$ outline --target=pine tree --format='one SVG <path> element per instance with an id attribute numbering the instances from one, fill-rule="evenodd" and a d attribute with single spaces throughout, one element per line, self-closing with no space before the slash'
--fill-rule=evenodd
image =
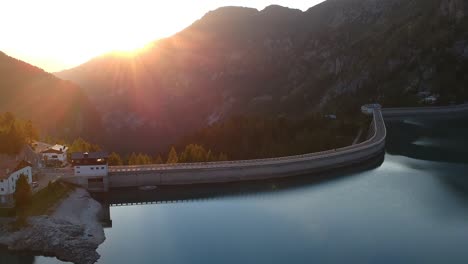
<path id="1" fill-rule="evenodd" d="M 112 152 L 109 157 L 108 160 L 109 165 L 114 166 L 118 166 L 123 165 L 123 162 L 119 154 L 118 154 L 114 152 Z"/>
<path id="2" fill-rule="evenodd" d="M 164 163 L 162 158 L 160 154 L 159 153 L 154 161 L 154 164 L 163 164 Z"/>
<path id="3" fill-rule="evenodd" d="M 3 119 L 2 117 L 1 123 L 0 125 L 3 126 L 8 127 L 15 123 L 16 118 L 15 117 L 11 112 L 5 112 L 7 113 L 3 114 Z"/>
<path id="4" fill-rule="evenodd" d="M 128 165 L 138 165 L 138 155 L 137 157 L 136 153 L 132 153 L 128 159 Z"/>
<path id="5" fill-rule="evenodd" d="M 6 149 L 8 154 L 18 154 L 25 143 L 25 138 L 21 131 L 17 129 L 15 123 L 12 123 L 8 133 L 7 136 Z"/>
<path id="6" fill-rule="evenodd" d="M 144 165 L 151 164 L 152 162 L 151 157 L 148 156 L 148 155 L 141 153 L 139 153 L 136 157 L 136 164 L 134 165 Z"/>
<path id="7" fill-rule="evenodd" d="M 93 144 L 90 143 L 81 138 L 78 138 L 77 140 L 76 138 L 69 148 L 69 152 L 71 153 L 76 152 L 93 152 L 100 151 L 101 149 L 101 147 L 99 145 Z"/>
<path id="8" fill-rule="evenodd" d="M 212 153 L 211 148 L 207 153 L 206 158 L 206 162 L 210 162 L 215 161 L 215 158 L 213 154 Z"/>
<path id="9" fill-rule="evenodd" d="M 16 203 L 16 207 L 21 209 L 24 208 L 29 205 L 31 201 L 32 193 L 31 188 L 28 182 L 27 176 L 23 174 L 22 173 L 16 183 L 16 189 L 14 195 L 14 196 Z"/>
<path id="10" fill-rule="evenodd" d="M 218 160 L 219 161 L 227 161 L 228 159 L 227 155 L 224 153 L 220 153 Z"/>
<path id="11" fill-rule="evenodd" d="M 169 164 L 173 164 L 178 163 L 179 159 L 178 161 L 178 156 L 176 151 L 174 147 L 172 146 L 170 151 L 168 155 L 168 158 L 166 163 Z"/>
<path id="12" fill-rule="evenodd" d="M 26 139 L 28 143 L 32 143 L 33 141 L 38 139 L 39 135 L 37 134 L 39 134 L 37 130 L 33 125 L 31 120 L 28 120 L 24 126 L 24 131 L 26 138 Z"/>
<path id="13" fill-rule="evenodd" d="M 203 162 L 207 161 L 207 153 L 203 146 L 196 144 L 188 144 L 183 151 L 180 156 L 180 161 L 183 162 Z"/>

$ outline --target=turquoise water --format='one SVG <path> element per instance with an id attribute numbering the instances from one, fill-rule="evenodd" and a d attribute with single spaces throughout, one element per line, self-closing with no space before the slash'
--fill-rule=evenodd
<path id="1" fill-rule="evenodd" d="M 107 240 L 97 249 L 101 256 L 100 263 L 333 263 L 468 263 L 468 155 L 467 146 L 468 125 L 467 118 L 447 121 L 412 119 L 388 124 L 389 134 L 386 153 L 382 165 L 362 171 L 346 171 L 335 173 L 327 180 L 310 180 L 313 176 L 297 178 L 292 180 L 222 186 L 216 193 L 209 191 L 213 186 L 188 189 L 162 190 L 157 199 L 182 200 L 174 203 L 111 207 L 112 228 L 105 229 Z M 54 258 L 19 256 L 0 253 L 1 263 L 62 263 Z M 111 194 L 115 199 L 147 199 L 148 194 L 136 192 L 125 198 L 118 192 Z"/>

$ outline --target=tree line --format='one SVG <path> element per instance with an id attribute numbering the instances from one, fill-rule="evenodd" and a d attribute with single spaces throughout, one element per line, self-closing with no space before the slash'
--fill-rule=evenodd
<path id="1" fill-rule="evenodd" d="M 110 165 L 114 166 L 125 165 L 138 165 L 161 164 L 189 163 L 192 162 L 203 162 L 224 161 L 228 160 L 228 156 L 224 153 L 216 153 L 210 150 L 205 149 L 202 145 L 194 144 L 188 144 L 179 152 L 176 151 L 175 147 L 171 147 L 165 154 L 160 153 L 154 156 L 144 153 L 133 153 L 123 156 L 115 152 L 110 153 L 108 161 Z M 45 141 L 50 144 L 59 144 L 69 146 L 68 154 L 70 157 L 72 152 L 92 152 L 101 151 L 102 149 L 99 145 L 86 141 L 85 139 L 79 138 L 70 143 L 63 140 L 54 140 L 49 138 Z"/>
<path id="2" fill-rule="evenodd" d="M 111 153 L 109 160 L 109 165 L 132 165 L 185 163 L 267 158 L 302 154 L 321 151 L 343 147 L 351 144 L 361 127 L 366 128 L 370 120 L 361 114 L 339 118 L 332 118 L 319 114 L 315 114 L 303 119 L 296 120 L 283 118 L 245 117 L 241 116 L 231 118 L 204 128 L 183 139 L 168 150 L 165 155 L 159 154 L 153 156 L 142 153 L 132 153 L 124 158 L 116 153 Z"/>
<path id="3" fill-rule="evenodd" d="M 19 153 L 25 144 L 29 144 L 38 139 L 39 137 L 39 132 L 30 120 L 24 120 L 16 118 L 11 112 L 6 112 L 4 113 L 0 113 L 0 154 L 6 154 L 13 155 Z"/>
<path id="4" fill-rule="evenodd" d="M 315 114 L 303 119 L 249 117 L 237 116 L 214 124 L 198 131 L 189 136 L 185 137 L 166 151 L 154 151 L 158 154 L 136 153 L 136 152 L 124 155 L 114 152 L 110 153 L 109 164 L 114 166 L 126 165 L 170 164 L 181 163 L 204 162 L 266 158 L 295 155 L 321 151 L 343 147 L 351 144 L 361 127 L 367 127 L 369 120 L 361 114 L 344 118 L 326 116 L 319 114 Z M 69 153 L 76 152 L 91 152 L 102 150 L 99 145 L 88 142 L 81 137 L 69 144 Z"/>
<path id="5" fill-rule="evenodd" d="M 230 118 L 225 121 L 216 123 L 201 130 L 182 140 L 177 146 L 187 145 L 191 142 L 195 142 L 209 149 L 213 149 L 223 153 L 227 153 L 231 160 L 266 158 L 295 155 L 321 151 L 343 147 L 351 144 L 358 133 L 360 127 L 364 127 L 369 121 L 361 114 L 354 116 L 339 117 L 333 116 L 326 116 L 319 114 L 314 114 L 302 119 L 272 118 L 239 116 Z"/>
<path id="6" fill-rule="evenodd" d="M 210 149 L 206 149 L 202 145 L 194 144 L 190 144 L 185 146 L 181 152 L 177 152 L 173 145 L 166 154 L 158 154 L 153 157 L 150 155 L 142 153 L 132 153 L 126 157 L 122 158 L 118 153 L 112 152 L 109 157 L 109 165 L 137 165 L 160 164 L 192 163 L 195 162 L 205 162 L 224 161 L 228 160 L 227 154 L 223 153 L 213 153 Z"/>

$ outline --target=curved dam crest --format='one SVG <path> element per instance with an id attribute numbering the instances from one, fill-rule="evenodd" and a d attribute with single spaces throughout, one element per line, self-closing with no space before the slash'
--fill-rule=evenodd
<path id="1" fill-rule="evenodd" d="M 450 114 L 468 111 L 468 104 L 454 106 L 440 107 L 394 108 L 381 109 L 378 104 L 362 106 L 363 113 L 374 116 L 369 129 L 367 140 L 357 144 L 337 149 L 301 155 L 263 159 L 200 163 L 191 163 L 133 166 L 110 166 L 108 175 L 104 180 L 104 192 L 110 188 L 135 187 L 154 185 L 175 185 L 209 183 L 220 183 L 281 178 L 319 172 L 348 166 L 366 161 L 383 153 L 385 149 L 386 130 L 384 118 L 395 119 L 411 116 L 442 114 Z M 65 181 L 80 185 L 91 190 L 86 177 L 72 176 L 63 178 Z"/>
<path id="2" fill-rule="evenodd" d="M 166 165 L 120 166 L 109 167 L 109 175 L 104 179 L 105 191 L 110 188 L 133 187 L 152 185 L 169 185 L 230 182 L 258 180 L 293 176 L 322 171 L 347 166 L 368 160 L 382 153 L 385 147 L 386 130 L 380 108 L 372 112 L 373 118 L 369 131 L 368 139 L 358 144 L 332 150 L 301 155 L 264 159 L 200 163 L 193 163 Z M 80 185 L 92 190 L 88 184 L 87 178 L 79 176 L 64 177 L 65 181 Z"/>

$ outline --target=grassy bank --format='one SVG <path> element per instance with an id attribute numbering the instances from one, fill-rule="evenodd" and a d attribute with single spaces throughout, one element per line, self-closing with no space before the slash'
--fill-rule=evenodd
<path id="1" fill-rule="evenodd" d="M 27 216 L 33 216 L 40 215 L 49 214 L 57 204 L 59 202 L 66 197 L 67 197 L 70 192 L 74 190 L 74 186 L 60 182 L 52 182 L 45 188 L 41 190 L 32 196 L 31 204 L 27 207 L 23 213 Z"/>

